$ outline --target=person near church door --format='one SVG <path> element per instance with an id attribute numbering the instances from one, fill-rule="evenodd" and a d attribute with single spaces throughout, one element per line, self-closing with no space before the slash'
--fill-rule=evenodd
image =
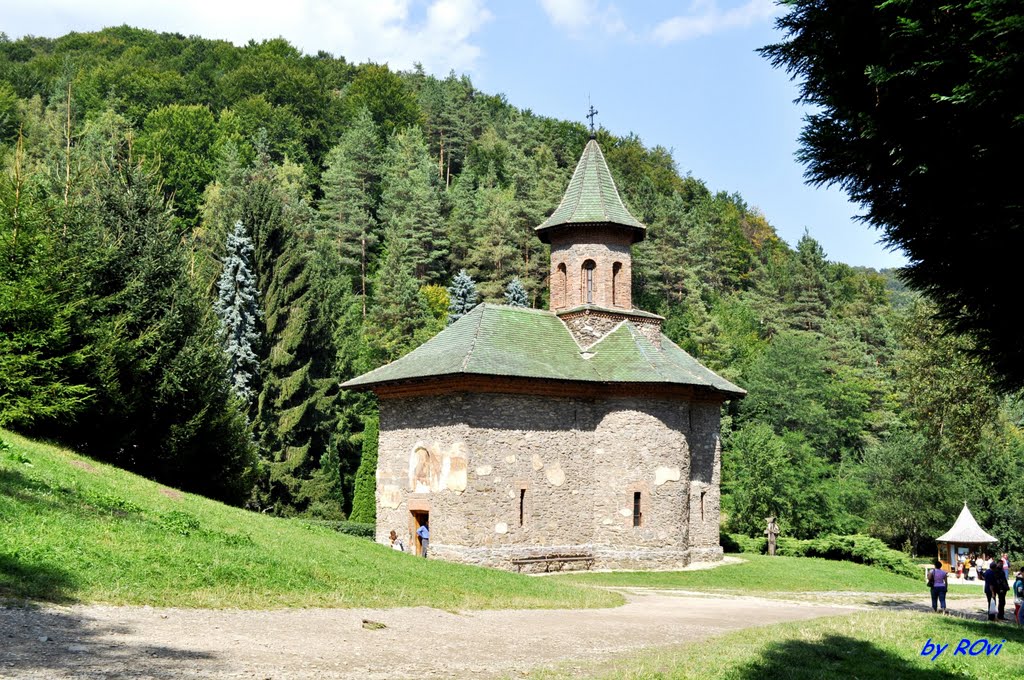
<path id="1" fill-rule="evenodd" d="M 430 534 L 427 524 L 422 524 L 417 530 L 417 535 L 420 539 L 422 550 L 422 554 L 423 558 L 427 558 L 428 549 Z"/>

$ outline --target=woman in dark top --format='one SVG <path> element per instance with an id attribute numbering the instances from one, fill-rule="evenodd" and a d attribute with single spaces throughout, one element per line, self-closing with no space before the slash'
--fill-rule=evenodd
<path id="1" fill-rule="evenodd" d="M 984 577 L 985 583 L 985 593 L 989 607 L 989 611 L 991 611 L 991 601 L 997 598 L 997 614 L 989 613 L 989 620 L 996 620 L 997 615 L 999 620 L 1007 620 L 1005 616 L 1005 604 L 1006 594 L 1009 589 L 1009 585 L 1005 576 L 1002 568 L 994 559 L 989 568 L 985 573 Z"/>

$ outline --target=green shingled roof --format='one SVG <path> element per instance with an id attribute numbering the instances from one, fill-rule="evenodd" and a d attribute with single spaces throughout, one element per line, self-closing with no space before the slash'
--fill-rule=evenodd
<path id="1" fill-rule="evenodd" d="M 396 361 L 344 383 L 343 388 L 364 388 L 376 385 L 452 375 L 486 375 L 603 383 L 656 383 L 703 387 L 731 398 L 745 395 L 744 391 L 710 371 L 663 335 L 660 350 L 648 341 L 629 321 L 625 321 L 603 339 L 585 351 L 578 346 L 561 320 L 552 312 L 499 305 L 481 304 L 430 340 Z"/>
<path id="2" fill-rule="evenodd" d="M 546 242 L 546 230 L 562 226 L 576 224 L 608 223 L 628 227 L 636 231 L 635 241 L 643 239 L 645 228 L 625 207 L 620 197 L 602 152 L 596 140 L 591 139 L 585 148 L 562 200 L 555 212 L 536 229 L 540 238 Z"/>

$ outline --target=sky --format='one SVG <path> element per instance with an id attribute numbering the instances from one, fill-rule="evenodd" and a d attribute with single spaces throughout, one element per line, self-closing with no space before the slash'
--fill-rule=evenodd
<path id="1" fill-rule="evenodd" d="M 822 244 L 830 260 L 878 268 L 902 266 L 907 258 L 880 245 L 880 233 L 853 219 L 862 211 L 837 188 L 815 188 L 803 183 L 804 167 L 794 159 L 806 107 L 794 103 L 799 90 L 786 73 L 774 69 L 754 50 L 784 38 L 773 26 L 780 9 L 768 0 L 324 0 L 63 0 L 36 0 L 5 8 L 0 29 L 12 38 L 30 35 L 51 37 L 121 24 L 229 40 L 236 44 L 282 36 L 308 54 L 323 50 L 357 63 L 372 61 L 405 70 L 417 62 L 434 75 L 467 74 L 482 92 L 505 95 L 509 103 L 537 114 L 583 122 L 591 101 L 598 112 L 597 123 L 616 135 L 636 134 L 646 145 L 669 148 L 681 172 L 702 179 L 712 191 L 739 192 L 748 204 L 761 210 L 783 239 L 793 246 L 806 230 Z"/>

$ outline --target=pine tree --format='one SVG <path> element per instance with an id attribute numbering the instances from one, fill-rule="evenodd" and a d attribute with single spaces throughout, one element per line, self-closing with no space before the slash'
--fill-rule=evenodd
<path id="1" fill-rule="evenodd" d="M 514 277 L 507 286 L 505 292 L 505 303 L 510 306 L 517 307 L 528 307 L 528 300 L 526 291 L 518 277 Z"/>
<path id="2" fill-rule="evenodd" d="M 437 181 L 436 172 L 421 133 L 416 127 L 397 133 L 388 148 L 382 172 L 382 201 L 378 216 L 383 226 L 389 230 L 392 243 L 402 239 L 404 255 L 412 265 L 415 278 L 421 283 L 433 283 L 443 278 L 449 246 L 435 185 Z"/>
<path id="3" fill-rule="evenodd" d="M 831 302 L 827 278 L 828 265 L 824 250 L 806 231 L 798 243 L 796 252 L 792 258 L 789 282 L 790 289 L 787 319 L 791 329 L 820 332 Z"/>
<path id="4" fill-rule="evenodd" d="M 378 416 L 373 415 L 366 418 L 365 428 L 363 432 L 362 451 L 359 467 L 356 476 L 352 507 L 349 519 L 355 522 L 373 523 L 376 519 L 375 511 L 376 500 L 375 496 L 376 482 L 376 473 L 378 457 L 378 433 L 379 429 Z"/>
<path id="5" fill-rule="evenodd" d="M 450 326 L 468 313 L 477 305 L 478 295 L 475 282 L 463 268 L 454 279 L 452 285 L 448 289 L 450 297 L 448 322 Z"/>
<path id="6" fill-rule="evenodd" d="M 385 255 L 378 268 L 373 287 L 373 303 L 363 330 L 369 355 L 363 363 L 362 370 L 368 370 L 397 359 L 416 346 L 421 331 L 428 326 L 433 317 L 420 294 L 410 258 L 406 254 L 407 242 L 389 229 L 385 236 Z"/>
<path id="7" fill-rule="evenodd" d="M 213 306 L 220 321 L 221 341 L 228 359 L 228 379 L 232 389 L 248 410 L 251 406 L 256 392 L 259 375 L 259 362 L 257 352 L 261 341 L 260 330 L 261 313 L 252 265 L 253 257 L 253 243 L 241 221 L 237 221 L 233 231 L 228 235 L 223 269 L 218 285 L 218 298 Z"/>
<path id="8" fill-rule="evenodd" d="M 479 216 L 470 230 L 470 244 L 467 261 L 469 271 L 480 281 L 479 288 L 486 299 L 500 298 L 503 290 L 502 282 L 508 275 L 522 271 L 522 264 L 516 243 L 518 224 L 515 213 L 516 203 L 513 188 L 504 189 L 497 188 L 477 190 L 474 197 L 477 204 L 476 212 Z"/>
<path id="9" fill-rule="evenodd" d="M 327 155 L 327 167 L 322 176 L 323 197 L 319 205 L 319 218 L 324 228 L 334 236 L 345 266 L 358 274 L 363 316 L 366 316 L 369 259 L 374 255 L 378 240 L 378 225 L 375 216 L 375 193 L 379 184 L 380 156 L 377 145 L 378 134 L 372 118 L 367 109 L 362 109 L 337 145 Z"/>

